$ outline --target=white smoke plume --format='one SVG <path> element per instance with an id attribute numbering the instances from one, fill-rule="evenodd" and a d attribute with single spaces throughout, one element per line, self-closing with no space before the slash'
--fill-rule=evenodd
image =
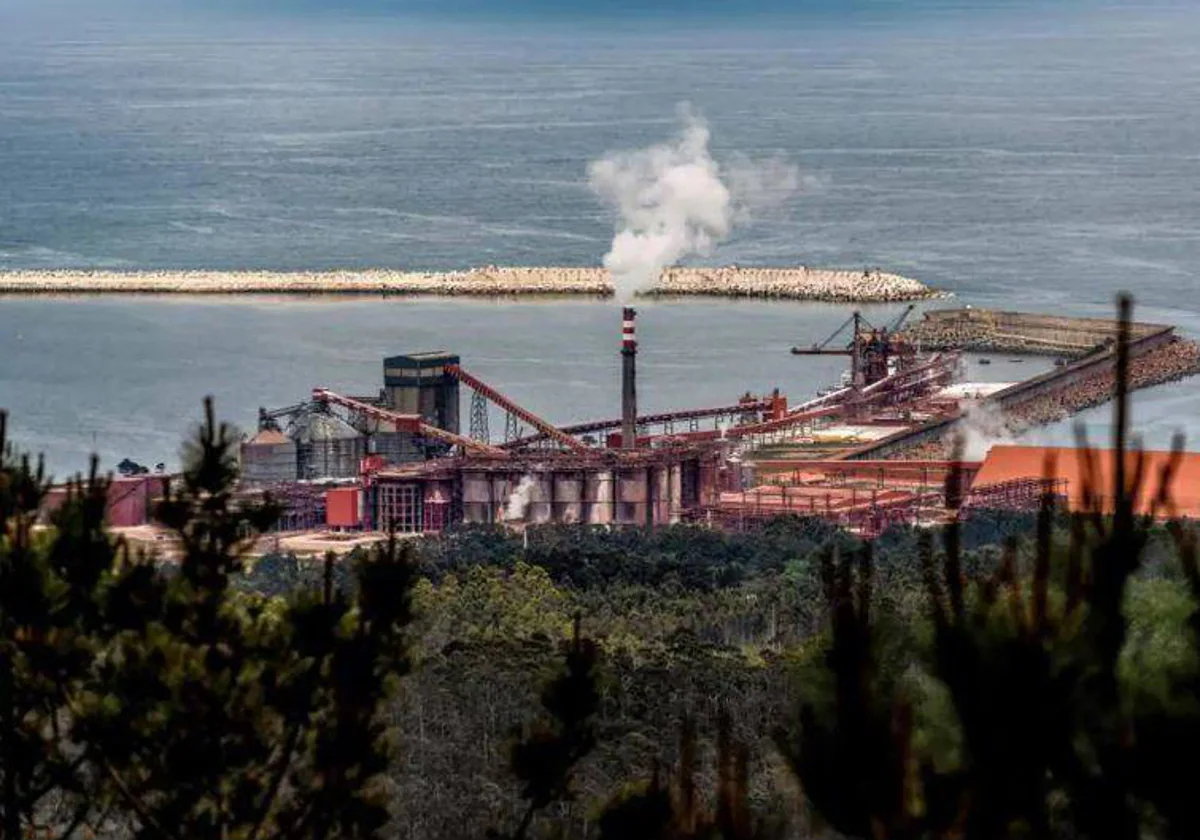
<path id="1" fill-rule="evenodd" d="M 690 255 L 709 256 L 717 244 L 728 237 L 736 225 L 748 224 L 757 212 L 784 203 L 799 185 L 798 169 L 780 159 L 755 162 L 741 155 L 734 156 L 726 167 L 716 162 L 709 149 L 710 131 L 705 120 L 685 104 L 679 107 L 681 130 L 671 142 L 637 150 L 611 153 L 589 165 L 589 184 L 594 193 L 617 213 L 618 228 L 603 264 L 611 273 L 618 300 L 625 303 L 638 291 L 653 286 L 665 268 Z"/>
<path id="2" fill-rule="evenodd" d="M 994 445 L 1014 443 L 1014 439 L 1002 411 L 997 407 L 990 406 L 980 402 L 973 405 L 968 409 L 959 429 L 963 443 L 963 459 L 968 460 L 982 461 Z"/>
<path id="3" fill-rule="evenodd" d="M 526 518 L 531 502 L 532 493 L 537 481 L 532 475 L 524 475 L 517 486 L 509 497 L 505 508 L 504 517 L 505 521 L 519 521 Z"/>
<path id="4" fill-rule="evenodd" d="M 726 421 L 718 419 L 714 425 L 720 440 L 724 440 L 725 438 L 729 423 Z"/>

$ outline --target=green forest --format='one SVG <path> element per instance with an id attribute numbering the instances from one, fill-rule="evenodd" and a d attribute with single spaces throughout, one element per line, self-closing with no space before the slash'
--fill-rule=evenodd
<path id="1" fill-rule="evenodd" d="M 1117 513 L 985 513 L 937 530 L 896 529 L 867 544 L 821 521 L 786 517 L 739 535 L 683 525 L 650 531 L 545 526 L 520 537 L 500 529 L 466 528 L 419 540 L 391 540 L 343 559 L 249 558 L 249 548 L 280 514 L 273 505 L 237 501 L 234 429 L 216 421 L 211 405 L 187 448 L 187 467 L 156 512 L 181 549 L 177 562 L 133 551 L 104 527 L 105 477 L 78 478 L 48 529 L 34 524 L 48 481 L 35 460 L 0 441 L 0 836 L 51 838 L 785 838 L 1178 838 L 1198 836 L 1189 759 L 1200 742 L 1196 534 L 1187 523 L 1159 524 L 1132 516 L 1139 488 L 1166 484 L 1135 466 L 1117 476 Z"/>

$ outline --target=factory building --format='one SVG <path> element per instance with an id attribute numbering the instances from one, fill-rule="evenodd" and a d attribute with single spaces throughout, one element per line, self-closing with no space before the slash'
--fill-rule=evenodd
<path id="1" fill-rule="evenodd" d="M 335 414 L 327 403 L 311 401 L 272 411 L 259 409 L 259 431 L 241 445 L 241 474 L 243 485 L 258 487 L 293 481 L 358 479 L 363 458 L 374 455 L 390 464 L 417 462 L 448 454 L 449 446 L 444 442 L 428 438 L 362 411 Z M 422 418 L 429 425 L 457 435 L 459 424 L 459 381 L 447 371 L 458 365 L 458 356 L 441 351 L 389 357 L 383 360 L 383 387 L 377 396 L 354 398 L 364 405 Z"/>
<path id="2" fill-rule="evenodd" d="M 358 524 L 365 528 L 403 533 L 436 532 L 451 524 L 573 524 L 655 526 L 680 522 L 686 511 L 712 501 L 721 480 L 721 459 L 712 447 L 681 447 L 640 452 L 635 456 L 619 452 L 582 456 L 571 453 L 552 453 L 532 459 L 455 458 L 381 469 L 370 476 L 365 486 L 363 511 L 371 518 Z"/>
<path id="3" fill-rule="evenodd" d="M 502 525 L 517 528 L 542 524 L 652 527 L 686 521 L 722 521 L 732 514 L 740 521 L 773 507 L 814 512 L 823 499 L 825 514 L 834 515 L 833 491 L 783 494 L 776 503 L 763 491 L 747 496 L 746 465 L 732 453 L 777 445 L 799 445 L 810 460 L 820 443 L 820 428 L 927 400 L 956 375 L 957 355 L 950 353 L 907 359 L 903 366 L 878 365 L 870 383 L 838 389 L 791 409 L 778 391 L 763 399 L 747 394 L 726 405 L 649 415 L 638 413 L 636 311 L 626 306 L 622 313 L 620 340 L 621 382 L 619 418 L 560 428 L 536 415 L 461 366 L 458 356 L 442 351 L 391 356 L 383 360 L 383 387 L 376 397 L 347 396 L 324 388 L 314 388 L 311 402 L 260 415 L 260 432 L 242 448 L 246 482 L 268 483 L 285 472 L 294 446 L 295 480 L 312 483 L 352 480 L 354 487 L 325 487 L 324 524 L 331 529 L 435 533 L 457 524 Z M 876 521 L 881 507 L 912 509 L 929 503 L 925 493 L 857 495 L 852 487 L 846 512 Z M 502 411 L 506 419 L 504 441 L 493 443 L 488 436 L 488 407 Z M 460 433 L 459 410 L 461 385 L 471 391 L 471 436 Z M 854 360 L 865 353 L 855 316 L 856 340 L 850 350 L 818 348 L 801 352 L 850 354 Z M 852 366 L 870 368 L 870 358 Z M 277 421 L 287 417 L 286 432 Z"/>
<path id="4" fill-rule="evenodd" d="M 549 523 L 650 527 L 678 523 L 718 504 L 720 492 L 741 489 L 744 480 L 737 463 L 728 459 L 729 446 L 776 437 L 793 427 L 802 429 L 842 413 L 836 394 L 790 412 L 779 392 L 762 399 L 747 395 L 725 405 L 650 415 L 638 414 L 636 311 L 627 307 L 622 311 L 620 417 L 559 429 L 461 367 L 459 356 L 441 351 L 392 356 L 383 360 L 383 386 L 376 397 L 345 396 L 324 388 L 314 388 L 311 401 L 271 412 L 260 410 L 260 432 L 242 446 L 243 483 L 276 493 L 286 481 L 329 485 L 349 479 L 355 486 L 324 487 L 323 523 L 330 529 L 434 533 L 456 524 L 523 526 Z M 487 406 L 505 413 L 505 442 L 494 443 L 488 438 Z M 471 436 L 460 434 L 460 387 L 471 390 Z M 314 506 L 304 505 L 301 518 L 306 522 Z M 917 377 L 924 369 L 916 368 L 905 377 Z M 593 433 L 608 444 L 596 446 Z"/>
<path id="5" fill-rule="evenodd" d="M 312 401 L 272 412 L 260 411 L 260 432 L 242 446 L 243 481 L 266 490 L 284 481 L 325 482 L 354 479 L 355 487 L 326 487 L 324 512 L 328 528 L 424 533 L 437 532 L 455 524 L 504 524 L 516 527 L 543 523 L 650 526 L 680 522 L 688 510 L 714 501 L 723 463 L 718 433 L 699 430 L 700 418 L 711 418 L 715 425 L 758 422 L 786 411 L 786 401 L 776 395 L 767 401 L 746 397 L 725 406 L 651 417 L 638 416 L 635 385 L 637 348 L 634 309 L 624 309 L 621 338 L 622 376 L 621 417 L 613 423 L 600 422 L 595 431 L 620 430 L 607 448 L 588 444 L 530 412 L 462 367 L 458 355 L 440 351 L 391 356 L 383 360 L 383 387 L 377 397 L 344 396 L 324 388 L 314 388 Z M 487 437 L 486 403 L 506 413 L 506 443 L 493 445 Z M 460 434 L 460 387 L 466 385 L 472 392 L 472 437 Z M 648 421 L 662 425 L 670 432 L 659 439 L 638 434 Z M 531 426 L 536 434 L 523 438 L 508 431 Z M 673 431 L 675 421 L 689 423 L 688 432 Z"/>
<path id="6" fill-rule="evenodd" d="M 459 356 L 442 351 L 388 357 L 384 361 L 384 394 L 386 407 L 401 414 L 419 415 L 429 424 L 455 434 L 459 433 L 459 380 L 449 372 L 459 366 Z"/>
<path id="7" fill-rule="evenodd" d="M 1008 414 L 1059 410 L 1062 399 L 1075 408 L 1109 397 L 1116 355 L 1108 342 L 1081 358 L 1020 383 L 962 383 L 965 369 L 957 346 L 991 342 L 1022 353 L 1055 342 L 1083 346 L 1093 339 L 1096 325 L 1007 312 L 996 317 L 929 317 L 925 333 L 897 335 L 912 307 L 884 327 L 872 328 L 857 311 L 824 342 L 793 347 L 793 355 L 848 355 L 851 369 L 842 383 L 795 407 L 777 390 L 762 398 L 747 394 L 722 405 L 646 414 L 638 413 L 636 311 L 626 306 L 621 318 L 619 415 L 563 427 L 550 423 L 461 366 L 459 356 L 443 351 L 390 356 L 383 360 L 383 386 L 373 397 L 351 396 L 315 387 L 310 401 L 275 411 L 260 410 L 259 431 L 242 446 L 243 481 L 250 492 L 269 492 L 287 502 L 289 528 L 436 533 L 459 523 L 514 527 L 553 523 L 645 527 L 688 521 L 739 529 L 781 514 L 824 517 L 870 537 L 895 524 L 941 523 L 976 508 L 1034 510 L 1048 494 L 1076 507 L 1078 477 L 1063 470 L 1049 477 L 1037 470 L 1043 455 L 998 447 L 984 464 L 945 458 L 947 437 L 964 423 L 972 406 L 989 406 Z M 1136 330 L 1128 348 L 1138 386 L 1193 372 L 1200 350 L 1174 336 L 1171 327 Z M 1193 515 L 1198 507 L 1188 493 L 1196 481 L 1183 481 L 1177 512 Z M 460 429 L 461 387 L 470 391 L 469 435 Z M 490 437 L 489 411 L 503 416 L 503 439 Z M 922 340 L 953 349 L 920 353 Z M 1180 472 L 1190 480 L 1197 471 L 1189 461 Z"/>
<path id="8" fill-rule="evenodd" d="M 163 474 L 123 476 L 113 478 L 107 488 L 104 517 L 105 525 L 114 528 L 128 528 L 142 526 L 152 521 L 154 507 L 166 494 L 170 478 Z M 65 484 L 50 489 L 42 501 L 39 514 L 41 522 L 47 524 L 52 522 L 54 512 L 65 503 L 73 491 Z"/>

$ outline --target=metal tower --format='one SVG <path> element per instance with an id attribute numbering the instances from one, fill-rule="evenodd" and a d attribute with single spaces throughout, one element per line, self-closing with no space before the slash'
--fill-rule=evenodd
<path id="1" fill-rule="evenodd" d="M 488 403 L 486 396 L 478 391 L 472 391 L 470 414 L 470 437 L 484 443 L 490 443 Z"/>
<path id="2" fill-rule="evenodd" d="M 519 419 L 514 413 L 506 413 L 505 443 L 518 439 L 521 435 L 521 427 Z"/>

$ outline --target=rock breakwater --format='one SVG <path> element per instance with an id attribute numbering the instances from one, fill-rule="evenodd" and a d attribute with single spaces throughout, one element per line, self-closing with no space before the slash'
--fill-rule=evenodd
<path id="1" fill-rule="evenodd" d="M 1117 389 L 1115 371 L 1107 370 L 1093 375 L 1060 390 L 1040 395 L 1019 404 L 1006 412 L 1005 422 L 1009 432 L 1018 433 L 1034 427 L 1060 421 L 1086 409 L 1101 405 L 1115 398 Z M 1195 342 L 1178 337 L 1129 360 L 1129 387 L 1131 391 L 1182 380 L 1200 373 L 1200 347 Z"/>
<path id="2" fill-rule="evenodd" d="M 1081 318 L 1031 313 L 968 309 L 926 311 L 921 321 L 912 323 L 903 330 L 906 339 L 927 349 L 1050 355 L 1077 358 L 1112 344 L 1116 336 L 1116 321 L 1111 319 Z M 1135 323 L 1131 325 L 1132 337 L 1139 338 L 1164 329 L 1163 325 Z"/>
<path id="3" fill-rule="evenodd" d="M 736 297 L 803 299 L 836 302 L 894 302 L 926 299 L 940 296 L 938 292 L 913 279 L 877 270 L 820 269 L 801 266 L 786 268 L 728 266 L 719 268 L 672 267 L 665 270 L 653 293 L 663 295 L 718 295 Z"/>
<path id="4" fill-rule="evenodd" d="M 32 270 L 0 271 L 0 295 L 118 294 L 215 294 L 386 295 L 493 296 L 551 296 L 555 295 L 612 296 L 613 288 L 608 272 L 602 268 L 488 266 L 459 271 L 419 272 L 379 269 L 309 272 L 237 271 L 146 271 Z M 883 272 L 807 268 L 747 268 L 733 266 L 722 268 L 671 268 L 649 294 L 745 297 L 844 302 L 890 302 L 935 297 L 937 293 L 918 281 Z"/>

